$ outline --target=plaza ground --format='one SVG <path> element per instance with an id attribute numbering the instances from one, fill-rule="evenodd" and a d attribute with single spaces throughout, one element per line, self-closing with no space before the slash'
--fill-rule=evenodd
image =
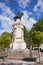
<path id="1" fill-rule="evenodd" d="M 12 63 L 12 65 L 38 65 L 43 65 L 43 52 L 41 52 L 41 58 L 40 56 L 41 62 L 40 64 L 37 62 L 39 62 L 38 51 L 33 50 L 32 53 L 32 57 L 34 57 L 38 60 L 36 62 L 28 61 L 19 60 L 11 59 L 5 59 L 5 61 L 2 60 L 4 59 L 0 59 L 0 65 L 4 63 L 7 64 L 11 65 L 10 64 Z M 29 56 L 30 58 L 30 54 L 29 52 Z"/>

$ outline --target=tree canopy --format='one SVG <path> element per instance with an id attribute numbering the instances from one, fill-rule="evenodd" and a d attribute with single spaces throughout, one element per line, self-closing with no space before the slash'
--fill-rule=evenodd
<path id="1" fill-rule="evenodd" d="M 0 49 L 3 49 L 9 47 L 9 46 L 12 41 L 12 35 L 10 33 L 6 32 L 2 33 L 2 36 L 0 36 Z"/>
<path id="2" fill-rule="evenodd" d="M 29 47 L 31 43 L 33 47 L 38 46 L 40 46 L 43 42 L 43 18 L 41 18 L 38 22 L 34 24 L 31 30 L 29 32 L 24 26 L 24 39 L 27 45 L 27 47 Z"/>
<path id="3" fill-rule="evenodd" d="M 43 32 L 43 18 L 41 18 L 35 25 L 34 23 L 32 30 L 34 30 L 38 31 Z"/>
<path id="4" fill-rule="evenodd" d="M 40 46 L 41 43 L 42 45 L 43 41 L 43 18 L 41 18 L 37 23 L 33 25 L 33 27 L 30 32 L 31 34 L 32 39 L 33 43 L 33 46 Z M 40 45 L 38 45 L 38 44 L 39 44 Z"/>

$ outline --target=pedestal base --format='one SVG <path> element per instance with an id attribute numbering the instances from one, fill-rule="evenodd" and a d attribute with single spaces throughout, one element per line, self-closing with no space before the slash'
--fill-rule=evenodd
<path id="1" fill-rule="evenodd" d="M 23 50 L 17 50 L 13 51 L 15 50 L 10 50 L 9 52 L 8 59 L 20 60 L 21 60 L 25 58 L 31 56 L 29 54 L 29 50 L 26 48 L 25 50 L 21 49 Z"/>
<path id="2" fill-rule="evenodd" d="M 26 49 L 26 44 L 23 40 L 23 42 L 15 42 L 10 45 L 10 48 L 13 50 L 21 50 Z"/>

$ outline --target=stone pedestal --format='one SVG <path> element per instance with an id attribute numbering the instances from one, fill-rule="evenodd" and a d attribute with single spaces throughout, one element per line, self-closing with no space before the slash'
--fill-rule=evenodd
<path id="1" fill-rule="evenodd" d="M 12 26 L 13 28 L 12 29 L 13 33 L 13 37 L 12 42 L 10 46 L 11 49 L 12 47 L 12 50 L 22 50 L 26 49 L 26 44 L 24 40 L 24 36 L 23 29 L 24 28 L 22 23 L 18 18 L 16 21 Z"/>

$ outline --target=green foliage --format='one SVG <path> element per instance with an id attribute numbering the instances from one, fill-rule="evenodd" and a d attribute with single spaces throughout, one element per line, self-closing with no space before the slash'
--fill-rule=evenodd
<path id="1" fill-rule="evenodd" d="M 9 46 L 11 42 L 11 37 L 8 35 L 10 34 L 4 33 L 2 35 L 4 42 L 3 41 L 4 45 L 5 48 Z"/>
<path id="2" fill-rule="evenodd" d="M 29 44 L 29 40 L 28 38 L 29 36 L 28 31 L 24 25 L 24 39 L 28 48 Z"/>
<path id="3" fill-rule="evenodd" d="M 33 25 L 33 29 L 32 27 L 31 31 L 28 31 L 24 26 L 24 39 L 27 45 L 27 47 L 29 47 L 31 43 L 33 47 L 38 46 L 40 46 L 43 42 L 43 18 L 41 19 L 37 22 L 37 23 Z"/>
<path id="4" fill-rule="evenodd" d="M 43 18 L 41 18 L 35 25 L 34 23 L 32 30 L 34 30 L 38 31 L 43 32 Z"/>
<path id="5" fill-rule="evenodd" d="M 28 49 L 30 45 L 31 43 L 32 45 L 32 39 L 30 34 L 28 30 L 27 30 L 25 26 L 24 27 L 24 39 L 26 43 Z"/>
<path id="6" fill-rule="evenodd" d="M 0 38 L 0 50 L 2 48 L 3 49 L 9 47 L 9 46 L 12 41 L 12 35 L 10 33 L 6 32 L 2 33 L 2 36 Z"/>
<path id="7" fill-rule="evenodd" d="M 0 49 L 3 49 L 4 48 L 3 39 L 0 35 Z"/>
<path id="8" fill-rule="evenodd" d="M 33 27 L 30 32 L 31 34 L 31 35 L 33 42 L 33 46 L 41 46 L 39 45 L 43 43 L 43 18 L 41 19 L 37 22 L 37 23 L 33 25 Z"/>
<path id="9" fill-rule="evenodd" d="M 40 32 L 41 38 L 41 42 L 43 45 L 43 32 Z"/>
<path id="10" fill-rule="evenodd" d="M 30 33 L 32 34 L 31 35 L 33 42 L 33 46 L 40 46 L 42 37 L 40 33 L 42 32 L 39 31 L 34 31 Z"/>

